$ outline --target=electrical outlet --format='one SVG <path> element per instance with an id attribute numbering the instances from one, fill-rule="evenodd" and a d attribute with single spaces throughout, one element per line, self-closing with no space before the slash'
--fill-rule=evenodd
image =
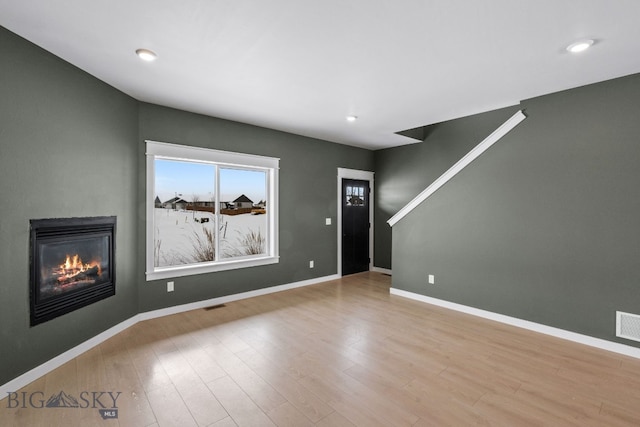
<path id="1" fill-rule="evenodd" d="M 430 274 L 429 276 L 428 274 L 428 283 L 433 285 L 434 283 L 435 285 L 435 276 Z"/>
<path id="2" fill-rule="evenodd" d="M 309 268 L 314 268 L 314 261 L 312 260 L 310 261 L 309 262 Z"/>
<path id="3" fill-rule="evenodd" d="M 173 292 L 174 290 L 174 281 L 171 281 L 167 282 L 167 292 Z"/>

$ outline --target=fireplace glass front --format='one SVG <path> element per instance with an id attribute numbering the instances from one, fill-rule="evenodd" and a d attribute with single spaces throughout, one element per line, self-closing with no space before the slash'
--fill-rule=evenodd
<path id="1" fill-rule="evenodd" d="M 115 266 L 114 249 L 116 217 L 92 217 L 90 218 L 75 218 L 31 220 L 31 287 L 30 291 L 31 307 L 31 325 L 33 326 L 115 294 Z"/>

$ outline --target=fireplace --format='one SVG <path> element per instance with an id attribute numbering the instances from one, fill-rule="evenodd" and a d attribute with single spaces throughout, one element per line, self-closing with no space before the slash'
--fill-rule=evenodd
<path id="1" fill-rule="evenodd" d="M 31 327 L 115 294 L 115 245 L 116 217 L 105 217 L 67 218 L 30 220 L 30 293 Z"/>

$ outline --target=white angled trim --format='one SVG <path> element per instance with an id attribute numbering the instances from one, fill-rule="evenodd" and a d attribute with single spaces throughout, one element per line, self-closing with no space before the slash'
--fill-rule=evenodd
<path id="1" fill-rule="evenodd" d="M 519 110 L 510 118 L 462 158 L 411 201 L 387 221 L 390 226 L 394 225 L 403 218 L 457 174 L 516 126 L 527 117 Z"/>
<path id="2" fill-rule="evenodd" d="M 0 386 L 0 397 L 6 397 L 8 393 L 17 391 L 34 381 L 114 336 L 141 321 L 147 320 L 230 302 L 307 286 L 338 279 L 339 275 L 330 275 L 297 282 L 236 294 L 196 302 L 137 314 L 57 356 L 10 381 Z"/>
<path id="3" fill-rule="evenodd" d="M 573 332 L 521 319 L 463 305 L 394 288 L 390 288 L 390 294 L 407 298 L 449 309 L 502 323 L 578 343 L 596 348 L 621 354 L 635 358 L 640 359 L 640 348 L 633 347 L 626 345 Z"/>

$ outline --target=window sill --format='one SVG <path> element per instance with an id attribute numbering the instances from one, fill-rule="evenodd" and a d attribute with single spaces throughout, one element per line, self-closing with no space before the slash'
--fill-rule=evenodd
<path id="1" fill-rule="evenodd" d="M 148 281 L 179 277 L 223 271 L 244 268 L 267 265 L 279 263 L 279 257 L 261 257 L 259 258 L 232 260 L 207 264 L 187 265 L 155 268 L 155 271 L 146 273 L 146 280 Z"/>

